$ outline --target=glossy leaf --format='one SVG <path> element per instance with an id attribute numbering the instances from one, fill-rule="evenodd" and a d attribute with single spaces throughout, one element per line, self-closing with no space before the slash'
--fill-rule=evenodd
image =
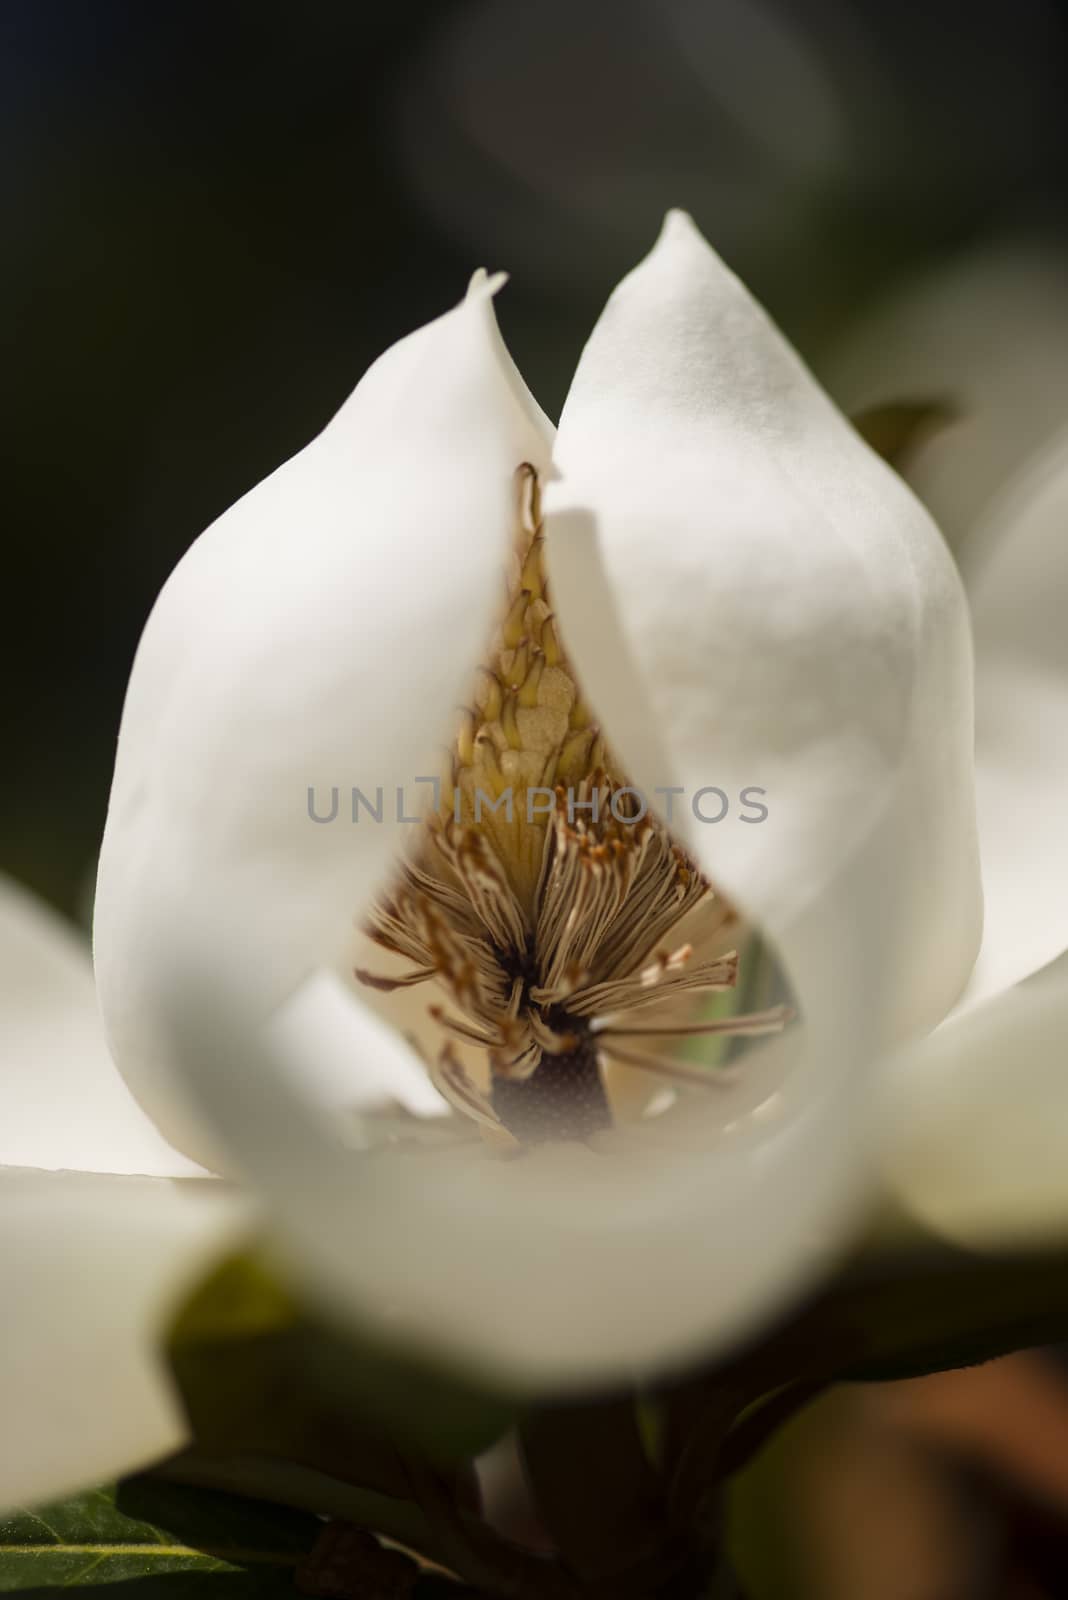
<path id="1" fill-rule="evenodd" d="M 223 1596 L 230 1600 L 253 1595 L 293 1595 L 296 1569 L 316 1541 L 320 1525 L 315 1517 L 274 1506 L 145 1479 L 135 1479 L 119 1486 L 92 1490 L 49 1507 L 14 1511 L 0 1523 L 0 1592 L 44 1595 L 75 1587 L 120 1584 L 131 1600 L 148 1600 L 148 1596 Z"/>

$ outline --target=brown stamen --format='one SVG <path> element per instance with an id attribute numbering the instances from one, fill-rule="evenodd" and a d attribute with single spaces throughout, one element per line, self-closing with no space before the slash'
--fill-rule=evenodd
<path id="1" fill-rule="evenodd" d="M 395 980 L 359 971 L 357 978 L 383 990 L 434 980 L 455 1008 L 430 1013 L 448 1035 L 487 1052 L 490 1090 L 484 1095 L 449 1048 L 428 1070 L 450 1104 L 487 1128 L 501 1125 L 523 1142 L 586 1138 L 613 1122 L 598 1053 L 681 1080 L 708 1084 L 708 1075 L 615 1043 L 644 1036 L 665 1041 L 706 1033 L 743 1035 L 775 1031 L 786 1021 L 786 1009 L 688 1026 L 672 1017 L 661 1025 L 631 1026 L 631 1016 L 735 987 L 738 953 L 717 949 L 735 916 L 658 818 L 646 811 L 615 765 L 566 658 L 549 604 L 537 474 L 527 463 L 518 470 L 520 532 L 498 633 L 456 735 L 440 812 L 421 827 L 415 852 L 400 865 L 397 884 L 372 912 L 369 931 L 378 942 L 413 965 Z M 682 926 L 699 907 L 701 930 L 687 940 Z M 544 805 L 544 792 L 554 786 L 552 807 Z"/>
<path id="2" fill-rule="evenodd" d="M 706 1035 L 752 1037 L 779 1032 L 796 1016 L 791 1006 L 780 1005 L 761 1012 L 743 1013 L 708 1023 L 677 1026 L 656 1026 L 616 1027 L 610 1023 L 604 1026 L 593 1025 L 597 1039 L 630 1038 L 688 1038 Z"/>

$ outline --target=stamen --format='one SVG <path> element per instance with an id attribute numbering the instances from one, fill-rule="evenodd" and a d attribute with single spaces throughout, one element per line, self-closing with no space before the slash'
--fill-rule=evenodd
<path id="1" fill-rule="evenodd" d="M 649 987 L 659 983 L 666 974 L 680 969 L 686 965 L 692 952 L 692 946 L 684 945 L 674 952 L 658 951 L 654 962 L 644 969 L 640 975 L 643 986 Z"/>
<path id="2" fill-rule="evenodd" d="M 499 719 L 502 707 L 502 687 L 500 681 L 495 672 L 487 667 L 483 667 L 479 669 L 484 678 L 484 696 L 481 707 L 483 717 L 491 722 Z"/>
<path id="3" fill-rule="evenodd" d="M 712 1022 L 678 1026 L 659 1026 L 615 1027 L 611 1018 L 603 1021 L 596 1019 L 591 1023 L 591 1029 L 599 1039 L 610 1038 L 672 1038 L 689 1038 L 709 1035 L 754 1037 L 781 1031 L 796 1015 L 792 1007 L 780 1005 L 764 1011 L 740 1014 Z"/>
<path id="4" fill-rule="evenodd" d="M 516 715 L 517 709 L 517 691 L 512 687 L 503 702 L 500 719 L 500 723 L 509 747 L 516 750 L 521 750 L 523 746 Z"/>
<path id="5" fill-rule="evenodd" d="M 437 1060 L 429 1063 L 428 1071 L 432 1084 L 453 1107 L 484 1127 L 496 1131 L 502 1130 L 503 1126 L 492 1105 L 476 1086 L 450 1046 L 446 1045 Z"/>
<path id="6" fill-rule="evenodd" d="M 433 981 L 455 1009 L 430 1008 L 446 1035 L 487 1052 L 490 1093 L 479 1090 L 449 1046 L 427 1070 L 453 1108 L 486 1128 L 506 1128 L 522 1141 L 585 1137 L 613 1123 L 600 1065 L 602 1055 L 683 1081 L 710 1082 L 706 1074 L 629 1047 L 631 1038 L 667 1041 L 705 1034 L 740 1035 L 778 1031 L 791 1014 L 785 1008 L 688 1026 L 675 1015 L 657 1026 L 663 1006 L 730 989 L 737 983 L 738 955 L 718 948 L 735 915 L 654 815 L 644 815 L 609 753 L 568 662 L 549 603 L 537 473 L 525 462 L 517 471 L 519 534 L 498 630 L 449 756 L 440 812 L 426 820 L 392 890 L 372 909 L 368 931 L 377 942 L 412 965 L 395 978 L 357 970 L 358 980 L 387 992 Z M 527 807 L 533 786 L 554 791 L 555 807 Z M 652 1007 L 654 1021 L 632 1026 L 634 1015 Z"/>
<path id="7" fill-rule="evenodd" d="M 553 1055 L 570 1053 L 579 1047 L 579 1035 L 573 1031 L 557 1032 L 540 1019 L 536 1012 L 532 1012 L 529 1017 L 529 1026 L 535 1039 L 544 1052 Z"/>
<path id="8" fill-rule="evenodd" d="M 531 592 L 524 588 L 516 597 L 511 606 L 502 626 L 502 637 L 505 650 L 515 650 L 519 645 L 524 635 L 528 607 L 532 598 Z"/>
<path id="9" fill-rule="evenodd" d="M 474 712 L 467 708 L 461 710 L 461 722 L 457 733 L 456 744 L 457 753 L 462 764 L 469 767 L 472 763 L 474 758 L 474 743 L 477 720 Z"/>
<path id="10" fill-rule="evenodd" d="M 389 993 L 420 984 L 434 977 L 436 969 L 428 966 L 415 969 L 411 972 L 391 977 L 373 973 L 365 969 L 353 968 L 355 978 L 364 985 L 377 991 Z"/>
<path id="11" fill-rule="evenodd" d="M 544 653 L 539 647 L 533 653 L 530 668 L 517 696 L 518 704 L 522 709 L 535 709 L 538 704 L 538 692 L 546 661 Z"/>
<path id="12" fill-rule="evenodd" d="M 438 1006 L 431 1006 L 428 1013 L 439 1026 L 463 1040 L 487 1048 L 494 1048 L 500 1044 L 500 1039 L 461 1020 L 453 1017 Z"/>
<path id="13" fill-rule="evenodd" d="M 539 642 L 548 666 L 553 667 L 560 665 L 562 656 L 553 615 L 549 613 L 543 621 L 539 638 Z"/>
<path id="14" fill-rule="evenodd" d="M 545 538 L 539 533 L 532 540 L 522 568 L 520 580 L 521 587 L 534 598 L 541 598 L 545 588 L 544 570 L 542 556 Z"/>
<path id="15" fill-rule="evenodd" d="M 628 1066 L 644 1070 L 680 1082 L 693 1084 L 702 1087 L 722 1088 L 727 1080 L 717 1068 L 711 1072 L 687 1066 L 672 1059 L 647 1055 L 613 1045 L 604 1049 L 604 1056 Z"/>

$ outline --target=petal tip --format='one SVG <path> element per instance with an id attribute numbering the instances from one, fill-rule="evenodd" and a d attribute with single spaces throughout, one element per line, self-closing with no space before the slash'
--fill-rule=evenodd
<path id="1" fill-rule="evenodd" d="M 491 275 L 485 268 L 479 267 L 471 276 L 463 303 L 472 302 L 480 304 L 491 300 L 509 281 L 509 274 L 501 270 Z"/>
<path id="2" fill-rule="evenodd" d="M 680 208 L 671 208 L 666 213 L 658 236 L 651 250 L 639 267 L 651 264 L 659 271 L 708 274 L 709 268 L 718 275 L 734 276 L 712 244 L 708 241 L 689 212 Z"/>
<path id="3" fill-rule="evenodd" d="M 710 246 L 689 212 L 681 208 L 674 207 L 666 211 L 655 248 L 683 243 L 696 244 L 705 250 L 709 250 Z"/>

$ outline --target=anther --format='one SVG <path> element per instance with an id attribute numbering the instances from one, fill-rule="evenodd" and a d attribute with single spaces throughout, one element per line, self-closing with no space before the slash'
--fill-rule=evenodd
<path id="1" fill-rule="evenodd" d="M 477 720 L 473 711 L 469 708 L 463 708 L 461 714 L 461 720 L 456 739 L 456 751 L 461 764 L 469 767 L 473 761 Z"/>
<path id="2" fill-rule="evenodd" d="M 483 676 L 484 694 L 482 702 L 482 713 L 485 721 L 496 721 L 500 715 L 502 700 L 502 691 L 500 681 L 496 674 L 486 667 L 480 669 Z"/>
<path id="3" fill-rule="evenodd" d="M 548 666 L 553 667 L 558 666 L 563 658 L 553 616 L 549 614 L 541 624 L 539 642 Z"/>
<path id="4" fill-rule="evenodd" d="M 505 681 L 509 687 L 515 689 L 519 688 L 526 678 L 530 664 L 530 640 L 525 638 L 519 644 L 511 665 L 505 672 Z"/>
<path id="5" fill-rule="evenodd" d="M 589 768 L 589 759 L 591 748 L 594 742 L 595 730 L 588 728 L 571 735 L 565 741 L 561 749 L 557 770 L 559 778 L 566 783 L 572 781 L 585 775 Z"/>
<path id="6" fill-rule="evenodd" d="M 538 703 L 538 692 L 541 679 L 545 666 L 545 657 L 540 648 L 535 650 L 526 676 L 518 691 L 518 704 L 525 709 L 534 709 Z"/>
<path id="7" fill-rule="evenodd" d="M 526 617 L 529 604 L 532 597 L 528 589 L 523 588 L 512 603 L 502 626 L 502 640 L 504 649 L 513 650 L 518 646 L 526 631 Z"/>
<path id="8" fill-rule="evenodd" d="M 529 593 L 535 599 L 543 597 L 544 579 L 542 562 L 544 539 L 539 533 L 533 540 L 523 564 L 520 582 L 521 588 Z"/>
<path id="9" fill-rule="evenodd" d="M 580 731 L 588 727 L 590 723 L 590 716 L 589 711 L 581 695 L 577 695 L 572 705 L 569 717 L 569 727 L 573 730 Z"/>

